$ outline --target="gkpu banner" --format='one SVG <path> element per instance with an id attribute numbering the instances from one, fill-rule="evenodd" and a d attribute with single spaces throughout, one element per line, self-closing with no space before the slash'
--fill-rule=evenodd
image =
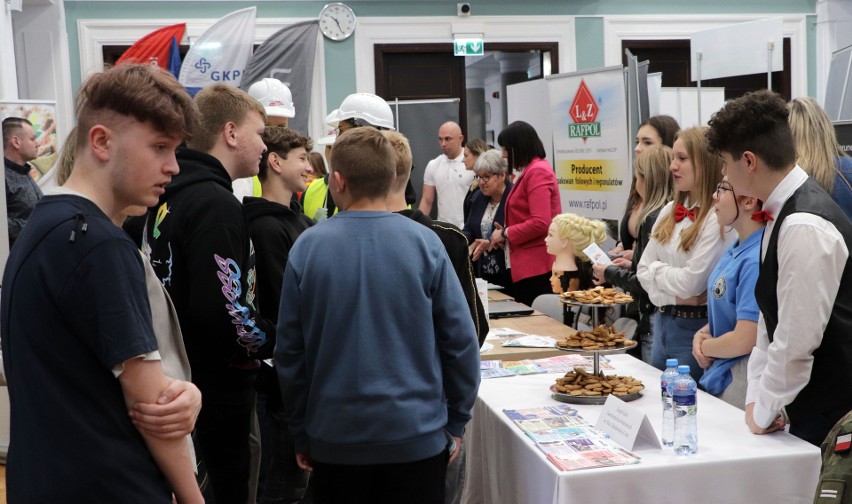
<path id="1" fill-rule="evenodd" d="M 619 220 L 623 217 L 632 179 L 630 143 L 626 128 L 627 116 L 623 69 L 619 66 L 586 72 L 580 72 L 549 77 L 547 81 L 550 101 L 555 170 L 560 189 L 563 211 L 594 218 Z"/>
<path id="2" fill-rule="evenodd" d="M 178 81 L 193 95 L 202 88 L 214 84 L 222 83 L 239 87 L 242 79 L 242 74 L 252 54 L 255 28 L 256 8 L 252 7 L 230 13 L 208 28 L 192 45 L 184 60 Z"/>

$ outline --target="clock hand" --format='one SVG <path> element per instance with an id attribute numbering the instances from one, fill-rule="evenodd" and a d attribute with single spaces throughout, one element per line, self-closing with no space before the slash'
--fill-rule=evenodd
<path id="1" fill-rule="evenodd" d="M 343 30 L 337 18 L 332 16 L 333 21 L 334 20 L 338 27 L 341 31 L 342 32 Z"/>

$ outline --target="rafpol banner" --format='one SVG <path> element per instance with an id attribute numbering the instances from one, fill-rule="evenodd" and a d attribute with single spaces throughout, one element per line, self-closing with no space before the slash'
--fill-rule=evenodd
<path id="1" fill-rule="evenodd" d="M 630 165 L 630 144 L 627 128 L 627 114 L 623 70 L 621 66 L 559 75 L 548 78 L 554 152 L 554 167 L 560 188 L 563 211 L 594 218 L 620 220 L 624 214 L 632 176 Z"/>

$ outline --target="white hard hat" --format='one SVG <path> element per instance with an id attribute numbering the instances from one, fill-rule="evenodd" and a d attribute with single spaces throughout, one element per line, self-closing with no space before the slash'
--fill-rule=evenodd
<path id="1" fill-rule="evenodd" d="M 336 132 L 337 132 L 336 128 L 327 132 L 327 134 L 319 138 L 316 142 L 317 145 L 325 146 L 328 145 L 333 145 L 336 139 Z"/>
<path id="2" fill-rule="evenodd" d="M 327 125 L 333 128 L 337 128 L 339 123 L 339 109 L 335 109 L 326 116 L 325 121 Z"/>
<path id="3" fill-rule="evenodd" d="M 271 78 L 265 78 L 252 84 L 248 90 L 248 94 L 257 100 L 264 106 L 267 116 L 293 118 L 295 115 L 295 107 L 292 98 L 292 94 L 287 86 L 277 79 Z"/>
<path id="4" fill-rule="evenodd" d="M 372 126 L 395 130 L 393 115 L 390 107 L 386 101 L 378 96 L 370 93 L 355 93 L 346 97 L 341 104 L 337 116 L 339 120 L 350 119 L 360 119 L 368 123 Z"/>

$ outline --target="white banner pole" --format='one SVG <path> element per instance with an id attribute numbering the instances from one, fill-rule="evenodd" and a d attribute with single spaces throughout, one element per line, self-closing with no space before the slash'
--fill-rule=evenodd
<path id="1" fill-rule="evenodd" d="M 701 101 L 701 67 L 702 55 L 701 51 L 696 53 L 697 63 L 698 76 L 697 83 L 697 99 L 698 121 L 699 125 L 702 124 Z"/>
<path id="2" fill-rule="evenodd" d="M 771 91 L 772 89 L 771 77 L 772 75 L 772 58 L 774 47 L 774 42 L 769 41 L 767 45 L 767 56 L 768 54 L 767 61 L 767 89 Z"/>

